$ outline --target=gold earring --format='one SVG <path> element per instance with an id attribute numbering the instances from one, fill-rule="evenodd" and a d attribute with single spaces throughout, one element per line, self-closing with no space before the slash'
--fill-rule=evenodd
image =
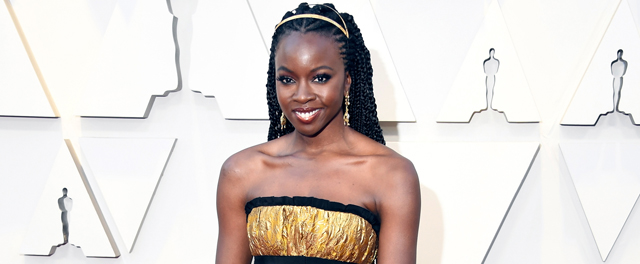
<path id="1" fill-rule="evenodd" d="M 345 94 L 345 112 L 343 117 L 344 125 L 346 126 L 350 126 L 349 121 L 350 116 L 348 112 L 349 110 L 348 108 L 350 104 L 349 101 L 349 97 L 348 92 L 346 96 Z"/>
<path id="2" fill-rule="evenodd" d="M 284 130 L 286 128 L 286 124 L 287 120 L 283 112 L 280 118 L 281 130 Z"/>

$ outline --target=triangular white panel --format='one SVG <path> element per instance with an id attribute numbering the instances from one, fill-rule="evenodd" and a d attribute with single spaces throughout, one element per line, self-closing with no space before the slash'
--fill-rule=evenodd
<path id="1" fill-rule="evenodd" d="M 640 164 L 637 159 L 640 155 L 640 143 L 593 143 L 573 142 L 560 144 L 563 156 L 570 173 L 594 238 L 603 260 L 606 260 L 612 248 L 640 194 Z"/>
<path id="2" fill-rule="evenodd" d="M 67 196 L 73 200 L 73 205 L 68 215 L 69 227 L 69 243 L 81 247 L 83 252 L 88 256 L 101 257 L 116 257 L 120 255 L 114 243 L 110 243 L 110 235 L 106 229 L 98 208 L 94 208 L 93 195 L 88 187 L 87 182 L 79 172 L 71 152 L 72 148 L 69 142 L 68 145 L 61 146 L 39 202 L 34 214 L 22 247 L 21 253 L 31 255 L 49 255 L 53 246 L 63 243 L 61 212 L 58 205 L 58 200 L 62 195 L 62 188 L 68 188 Z"/>
<path id="3" fill-rule="evenodd" d="M 622 58 L 628 62 L 626 73 L 623 77 L 623 83 L 620 98 L 619 110 L 640 118 L 640 36 L 627 1 L 622 1 L 619 6 L 576 92 L 560 124 L 567 125 L 595 125 L 601 115 L 613 110 L 614 106 L 613 98 L 614 86 L 613 88 L 614 78 L 612 74 L 611 63 L 617 59 L 617 52 L 620 48 L 624 51 Z"/>
<path id="4" fill-rule="evenodd" d="M 352 14 L 362 33 L 367 47 L 371 54 L 371 59 L 374 71 L 373 82 L 379 121 L 414 122 L 415 118 L 411 109 L 387 46 L 370 3 L 366 0 L 341 0 L 332 2 L 339 11 Z M 254 15 L 267 47 L 271 47 L 271 40 L 275 26 L 286 12 L 295 9 L 301 1 L 292 0 L 282 1 L 261 1 L 249 0 Z M 264 61 L 265 73 L 267 69 L 267 61 Z M 262 90 L 261 97 L 267 91 Z"/>
<path id="5" fill-rule="evenodd" d="M 20 116 L 43 117 L 54 117 L 56 116 L 49 102 L 32 64 L 14 23 L 5 3 L 0 3 L 0 112 L 0 116 Z"/>
<path id="6" fill-rule="evenodd" d="M 437 122 L 469 122 L 474 114 L 487 107 L 487 99 L 486 76 L 483 64 L 485 60 L 489 58 L 489 52 L 491 48 L 495 49 L 495 58 L 499 60 L 499 67 L 495 77 L 495 85 L 493 89 L 494 96 L 492 102 L 493 108 L 504 113 L 509 122 L 539 122 L 539 115 L 526 78 L 499 5 L 496 1 L 492 1 L 487 10 L 482 24 L 472 43 L 440 112 L 437 118 Z"/>
<path id="7" fill-rule="evenodd" d="M 422 193 L 422 211 L 418 242 L 418 263 L 439 263 L 446 264 L 469 263 L 482 263 L 521 184 L 536 156 L 539 146 L 538 142 L 504 143 L 427 143 L 405 142 L 388 142 L 388 146 L 411 160 L 415 166 L 419 176 Z"/>
<path id="8" fill-rule="evenodd" d="M 268 119 L 268 112 L 266 94 L 267 70 L 269 55 L 252 14 L 249 4 L 245 1 L 200 1 L 193 17 L 193 35 L 191 47 L 191 66 L 189 74 L 189 83 L 191 88 L 207 96 L 215 96 L 224 117 L 228 119 Z M 252 58 L 251 62 L 240 58 L 239 53 L 245 58 Z M 229 25 L 232 19 L 233 25 Z"/>
<path id="9" fill-rule="evenodd" d="M 105 33 L 99 53 L 96 67 L 91 75 L 83 94 L 78 114 L 82 116 L 121 117 L 144 117 L 150 106 L 151 95 L 162 95 L 167 91 L 177 89 L 177 74 L 175 58 L 175 48 L 172 29 L 173 17 L 169 11 L 166 1 L 142 0 L 120 0 L 116 5 Z"/>
<path id="10" fill-rule="evenodd" d="M 80 138 L 80 144 L 82 149 L 87 171 L 96 179 L 103 197 L 107 204 L 108 210 L 117 226 L 119 232 L 129 250 L 133 250 L 139 229 L 143 223 L 147 211 L 173 149 L 176 139 L 172 138 Z"/>

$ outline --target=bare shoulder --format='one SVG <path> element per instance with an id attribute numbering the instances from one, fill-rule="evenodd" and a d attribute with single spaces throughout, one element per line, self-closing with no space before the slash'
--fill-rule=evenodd
<path id="1" fill-rule="evenodd" d="M 260 175 L 260 173 L 264 168 L 266 161 L 273 157 L 272 151 L 269 151 L 278 145 L 277 140 L 271 141 L 247 148 L 236 153 L 229 157 L 222 165 L 220 173 L 220 181 L 246 182 Z"/>
<path id="2" fill-rule="evenodd" d="M 408 180 L 415 178 L 417 179 L 417 174 L 412 162 L 392 149 L 373 140 L 372 140 L 362 134 L 358 141 L 360 151 L 366 155 L 370 160 L 370 165 L 372 170 L 375 171 L 374 176 L 379 176 L 382 178 L 398 178 Z"/>
<path id="3" fill-rule="evenodd" d="M 370 177 L 373 184 L 373 195 L 375 199 L 375 209 L 381 220 L 379 239 L 378 263 L 416 263 L 416 257 L 417 237 L 420 218 L 421 202 L 420 185 L 417 173 L 412 162 L 388 147 L 380 145 L 377 149 L 377 155 L 373 155 L 371 164 L 372 172 Z"/>
<path id="4" fill-rule="evenodd" d="M 418 175 L 412 162 L 390 148 L 382 145 L 384 149 L 380 151 L 380 154 L 373 157 L 374 162 L 372 164 L 375 172 L 373 176 L 380 186 L 386 186 L 383 190 L 391 191 L 393 192 L 402 190 L 402 192 L 415 187 L 419 188 Z"/>
<path id="5" fill-rule="evenodd" d="M 362 136 L 357 138 L 358 151 L 368 158 L 368 179 L 375 188 L 375 192 L 378 197 L 395 194 L 408 191 L 409 189 L 414 190 L 419 190 L 419 186 L 418 175 L 412 162 L 392 149 L 373 140 L 365 136 L 360 134 Z"/>

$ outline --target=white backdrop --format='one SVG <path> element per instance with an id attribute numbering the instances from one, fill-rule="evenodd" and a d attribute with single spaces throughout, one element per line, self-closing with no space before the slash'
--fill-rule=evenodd
<path id="1" fill-rule="evenodd" d="M 371 6 L 416 122 L 384 122 L 382 126 L 389 146 L 410 158 L 417 166 L 421 181 L 423 203 L 418 255 L 420 263 L 599 263 L 608 255 L 606 263 L 640 263 L 640 209 L 625 213 L 628 217 L 609 253 L 597 243 L 580 200 L 584 192 L 573 187 L 577 177 L 567 165 L 560 148 L 563 143 L 624 144 L 640 142 L 640 128 L 631 124 L 627 116 L 611 115 L 599 119 L 597 126 L 564 126 L 560 124 L 614 15 L 626 1 L 612 0 L 579 0 L 497 1 L 539 116 L 540 123 L 508 124 L 502 114 L 484 111 L 465 124 L 436 123 L 474 41 L 492 1 L 448 0 L 370 0 Z M 215 191 L 220 164 L 237 150 L 266 141 L 268 122 L 260 120 L 227 120 L 222 105 L 242 104 L 242 101 L 218 102 L 232 98 L 192 92 L 204 89 L 191 84 L 190 79 L 211 85 L 215 91 L 227 81 L 220 72 L 207 79 L 207 72 L 196 68 L 197 61 L 218 51 L 213 49 L 207 54 L 203 35 L 230 40 L 235 37 L 225 29 L 236 19 L 255 16 L 249 7 L 217 11 L 223 23 L 205 26 L 211 31 L 197 30 L 207 4 L 203 0 L 167 1 L 155 0 L 166 5 L 166 15 L 160 15 L 171 33 L 178 44 L 162 54 L 174 59 L 179 52 L 179 65 L 162 64 L 170 67 L 180 74 L 177 81 L 169 77 L 165 87 L 148 94 L 148 118 L 79 118 L 85 88 L 90 87 L 93 69 L 108 67 L 100 64 L 113 13 L 119 13 L 118 25 L 135 24 L 134 16 L 144 1 L 98 1 L 80 0 L 62 1 L 4 0 L 13 6 L 60 116 L 56 119 L 42 118 L 0 117 L 0 259 L 1 263 L 69 263 L 75 255 L 47 257 L 24 256 L 22 250 L 32 229 L 37 227 L 41 196 L 49 190 L 47 183 L 64 139 L 70 139 L 74 146 L 81 146 L 82 138 L 177 139 L 159 180 L 135 237 L 135 246 L 130 253 L 132 231 L 122 235 L 115 214 L 106 192 L 101 191 L 93 170 L 87 176 L 112 238 L 120 253 L 120 258 L 80 258 L 85 263 L 212 263 L 215 256 L 217 225 L 215 210 Z M 257 52 L 232 51 L 238 60 L 267 67 L 267 57 L 257 60 L 244 55 L 265 52 L 264 46 L 256 45 Z M 636 29 L 640 17 L 639 0 L 628 2 Z M 88 171 L 97 167 L 90 160 L 81 158 L 78 164 Z M 147 76 L 164 75 L 155 67 L 143 68 Z M 178 19 L 173 25 L 164 21 L 172 14 Z M 585 160 L 598 159 L 600 153 L 587 154 Z M 615 172 L 617 167 L 610 165 L 598 169 Z M 150 95 L 173 91 L 152 100 Z M 126 45 L 130 36 L 118 40 Z M 246 7 L 255 1 L 240 1 Z M 75 147 L 83 158 L 82 147 Z M 340 11 L 350 12 L 336 4 Z"/>

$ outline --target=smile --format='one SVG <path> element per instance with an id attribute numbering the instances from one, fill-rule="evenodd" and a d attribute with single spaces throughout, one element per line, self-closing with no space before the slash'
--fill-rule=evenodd
<path id="1" fill-rule="evenodd" d="M 295 115 L 299 118 L 298 119 L 304 123 L 310 123 L 317 115 L 320 109 L 315 109 L 313 110 L 308 111 L 298 110 L 294 110 Z"/>

